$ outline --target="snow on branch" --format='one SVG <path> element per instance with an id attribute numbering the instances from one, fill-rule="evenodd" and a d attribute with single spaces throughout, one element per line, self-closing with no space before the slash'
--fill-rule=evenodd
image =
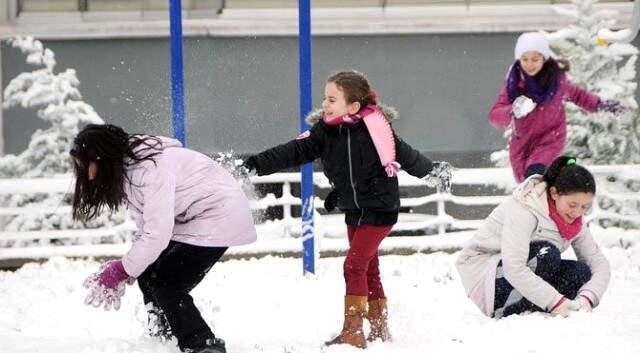
<path id="1" fill-rule="evenodd" d="M 79 89 L 80 82 L 74 69 L 67 69 L 57 74 L 54 70 L 57 65 L 53 51 L 44 47 L 41 42 L 31 37 L 16 37 L 8 41 L 10 45 L 27 55 L 26 63 L 39 67 L 33 71 L 21 73 L 10 81 L 3 93 L 4 99 L 3 108 L 21 107 L 27 109 L 35 108 L 37 117 L 51 125 L 45 130 L 38 130 L 34 133 L 27 149 L 17 156 L 10 155 L 0 158 L 0 177 L 37 176 L 48 176 L 67 173 L 71 169 L 68 154 L 73 138 L 78 132 L 81 124 L 94 123 L 103 123 L 103 121 L 90 105 L 83 101 Z"/>

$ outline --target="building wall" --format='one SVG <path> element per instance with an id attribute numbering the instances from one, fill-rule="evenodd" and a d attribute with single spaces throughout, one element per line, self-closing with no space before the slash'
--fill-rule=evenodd
<path id="1" fill-rule="evenodd" d="M 381 101 L 397 108 L 401 118 L 393 124 L 399 135 L 416 148 L 433 153 L 451 152 L 467 156 L 465 166 L 488 166 L 487 152 L 501 148 L 506 144 L 501 133 L 488 124 L 486 116 L 513 59 L 513 47 L 518 34 L 477 33 L 473 34 L 440 34 L 325 36 L 315 38 L 313 44 L 313 103 L 320 106 L 325 79 L 332 72 L 343 69 L 357 69 L 367 74 Z M 298 105 L 298 39 L 290 35 L 274 37 L 191 37 L 184 40 L 187 145 L 206 153 L 231 150 L 241 153 L 255 152 L 296 137 L 299 128 Z M 43 42 L 55 52 L 59 70 L 74 68 L 77 72 L 83 97 L 108 122 L 124 126 L 127 131 L 171 135 L 170 61 L 168 39 L 136 39 L 48 40 Z M 32 110 L 13 108 L 4 112 L 5 153 L 18 153 L 25 148 L 31 135 L 41 124 Z M 2 45 L 3 85 L 22 71 L 31 70 L 20 51 Z"/>

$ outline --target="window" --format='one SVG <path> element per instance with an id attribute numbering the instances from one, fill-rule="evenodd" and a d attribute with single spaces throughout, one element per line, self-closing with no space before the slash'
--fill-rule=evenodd
<path id="1" fill-rule="evenodd" d="M 18 4 L 20 4 L 18 8 L 19 12 L 49 12 L 72 11 L 79 11 L 79 0 L 19 0 Z"/>
<path id="2" fill-rule="evenodd" d="M 18 12 L 82 12 L 86 11 L 107 12 L 167 11 L 169 7 L 169 0 L 18 0 Z M 443 5 L 462 6 L 485 5 L 489 4 L 500 5 L 543 4 L 565 4 L 571 2 L 568 0 L 313 0 L 313 7 L 317 8 L 336 7 L 374 7 L 417 6 Z M 182 8 L 188 11 L 209 10 L 219 11 L 223 8 L 234 9 L 295 8 L 298 4 L 298 0 L 182 0 Z M 600 3 L 627 3 L 634 0 L 600 0 Z"/>
<path id="3" fill-rule="evenodd" d="M 129 11 L 152 10 L 169 10 L 169 0 L 88 0 L 88 11 Z M 218 10 L 221 6 L 221 1 L 217 0 L 182 0 L 181 2 L 183 10 Z"/>
<path id="4" fill-rule="evenodd" d="M 18 0 L 19 12 L 58 12 L 81 11 L 132 11 L 155 10 L 169 10 L 169 0 Z M 222 6 L 223 0 L 181 0 L 183 10 L 218 10 Z"/>

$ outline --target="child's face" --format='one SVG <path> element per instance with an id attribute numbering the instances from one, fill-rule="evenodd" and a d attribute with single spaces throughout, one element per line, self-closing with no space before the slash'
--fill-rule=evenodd
<path id="1" fill-rule="evenodd" d="M 543 66 L 545 62 L 544 56 L 540 53 L 536 51 L 527 51 L 521 56 L 520 61 L 521 68 L 525 71 L 526 74 L 530 76 L 534 76 L 539 73 Z"/>
<path id="2" fill-rule="evenodd" d="M 346 115 L 352 115 L 358 112 L 360 108 L 360 103 L 356 102 L 348 104 L 343 90 L 333 82 L 328 82 L 325 86 L 324 98 L 322 102 L 322 107 L 326 118 L 330 120 L 334 119 L 334 118 Z"/>
<path id="3" fill-rule="evenodd" d="M 592 193 L 576 192 L 564 195 L 558 193 L 556 187 L 551 187 L 550 190 L 552 199 L 555 203 L 556 208 L 561 217 L 566 223 L 571 224 L 578 218 L 584 215 L 587 210 L 591 207 L 594 195 Z"/>

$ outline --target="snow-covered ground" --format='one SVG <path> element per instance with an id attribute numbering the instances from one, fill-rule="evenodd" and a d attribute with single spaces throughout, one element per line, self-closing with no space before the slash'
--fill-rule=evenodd
<path id="1" fill-rule="evenodd" d="M 553 318 L 540 313 L 511 317 L 497 321 L 483 316 L 465 296 L 453 263 L 457 254 L 436 253 L 401 256 L 391 255 L 381 257 L 382 275 L 390 305 L 390 324 L 394 339 L 393 343 L 372 343 L 366 352 L 505 352 L 542 353 L 555 352 L 640 353 L 640 246 L 637 232 L 620 237 L 620 232 L 601 231 L 597 234 L 612 265 L 613 275 L 609 289 L 600 306 L 592 313 L 577 313 L 569 318 Z M 276 353 L 319 352 L 361 352 L 354 348 L 343 346 L 323 347 L 323 341 L 332 337 L 340 329 L 344 288 L 342 276 L 342 257 L 321 259 L 317 275 L 312 278 L 301 277 L 301 259 L 266 257 L 252 260 L 230 260 L 219 263 L 193 293 L 197 304 L 217 335 L 225 339 L 229 353 L 270 352 Z M 86 293 L 81 284 L 85 277 L 96 270 L 99 264 L 89 260 L 70 260 L 58 257 L 43 264 L 29 264 L 15 272 L 0 272 L 0 352 L 5 353 L 175 353 L 180 352 L 172 342 L 162 343 L 144 336 L 145 312 L 138 287 L 128 287 L 120 312 L 109 312 L 85 306 L 83 300 Z M 438 242 L 437 238 L 420 237 L 424 242 Z M 390 243 L 400 241 L 389 238 Z"/>

